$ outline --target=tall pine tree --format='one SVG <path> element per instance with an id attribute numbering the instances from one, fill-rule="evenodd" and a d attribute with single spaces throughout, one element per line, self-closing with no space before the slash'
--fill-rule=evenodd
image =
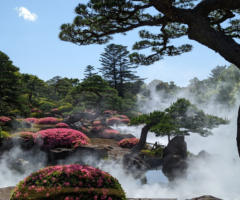
<path id="1" fill-rule="evenodd" d="M 99 73 L 92 73 L 94 72 L 91 72 L 95 70 L 94 66 L 88 65 L 87 65 L 84 71 L 85 73 L 84 72 L 85 77 L 84 80 L 85 80 L 90 77 L 94 75 L 97 75 Z"/>

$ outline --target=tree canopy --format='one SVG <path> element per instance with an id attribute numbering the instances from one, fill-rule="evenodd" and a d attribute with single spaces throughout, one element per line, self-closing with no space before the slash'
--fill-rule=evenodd
<path id="1" fill-rule="evenodd" d="M 152 54 L 146 55 L 135 52 L 130 55 L 131 61 L 136 64 L 149 65 L 161 59 L 165 56 L 175 56 L 192 50 L 192 45 L 184 44 L 177 46 L 170 43 L 172 39 L 176 39 L 184 36 L 188 36 L 188 38 L 208 47 L 218 53 L 228 61 L 240 68 L 240 45 L 233 39 L 240 38 L 239 29 L 240 20 L 234 17 L 240 13 L 240 1 L 232 0 L 164 0 L 110 0 L 106 1 L 98 0 L 90 0 L 88 4 L 79 4 L 75 9 L 76 16 L 72 24 L 62 24 L 60 28 L 61 30 L 59 37 L 61 40 L 71 42 L 79 45 L 102 44 L 108 43 L 113 38 L 112 35 L 118 33 L 127 34 L 125 33 L 139 27 L 154 26 L 159 27 L 161 33 L 157 34 L 151 33 L 146 30 L 141 30 L 139 34 L 142 40 L 133 45 L 133 50 L 139 50 L 151 48 Z M 153 15 L 146 11 L 150 8 L 154 8 L 160 13 Z M 225 22 L 229 22 L 227 26 Z"/>

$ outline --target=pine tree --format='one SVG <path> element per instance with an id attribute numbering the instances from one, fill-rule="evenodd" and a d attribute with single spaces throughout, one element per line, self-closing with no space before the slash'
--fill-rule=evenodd
<path id="1" fill-rule="evenodd" d="M 85 73 L 84 72 L 85 77 L 84 80 L 85 80 L 90 77 L 94 75 L 97 75 L 99 73 L 92 73 L 94 72 L 91 72 L 95 70 L 94 66 L 89 65 L 87 66 L 86 67 L 84 71 Z"/>

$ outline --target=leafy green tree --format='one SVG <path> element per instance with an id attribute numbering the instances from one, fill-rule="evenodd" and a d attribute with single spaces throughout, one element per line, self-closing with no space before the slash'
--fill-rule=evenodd
<path id="1" fill-rule="evenodd" d="M 137 153 L 142 150 L 146 142 L 148 131 L 154 132 L 158 136 L 163 136 L 167 135 L 170 141 L 170 136 L 181 135 L 188 135 L 190 131 L 192 133 L 197 133 L 205 137 L 213 133 L 211 133 L 210 129 L 217 127 L 222 124 L 228 124 L 230 120 L 220 118 L 216 116 L 206 114 L 201 110 L 200 110 L 193 104 L 191 104 L 189 100 L 183 99 L 179 99 L 168 108 L 163 111 L 155 111 L 149 114 L 144 114 L 137 117 L 133 117 L 130 121 L 131 125 L 146 124 L 142 129 L 140 140 L 137 146 L 132 149 L 130 153 Z"/>
<path id="2" fill-rule="evenodd" d="M 216 88 L 218 80 L 222 72 L 226 69 L 226 65 L 224 66 L 218 66 L 211 70 L 211 73 L 209 78 L 208 79 L 210 83 L 210 87 L 214 87 L 215 85 L 215 89 Z"/>
<path id="3" fill-rule="evenodd" d="M 89 65 L 85 67 L 87 68 L 84 70 L 85 74 L 84 72 L 85 77 L 84 80 L 94 75 L 97 75 L 99 73 L 93 73 L 92 71 L 96 70 L 95 69 L 93 66 Z"/>

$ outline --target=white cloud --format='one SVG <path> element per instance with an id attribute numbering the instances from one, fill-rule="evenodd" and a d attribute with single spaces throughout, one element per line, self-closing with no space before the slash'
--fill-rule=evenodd
<path id="1" fill-rule="evenodd" d="M 25 20 L 34 21 L 36 20 L 38 16 L 34 13 L 31 13 L 28 9 L 24 7 L 19 7 L 21 8 L 16 7 L 16 8 L 13 9 L 15 10 L 19 13 L 19 17 L 20 17 L 22 16 Z"/>

